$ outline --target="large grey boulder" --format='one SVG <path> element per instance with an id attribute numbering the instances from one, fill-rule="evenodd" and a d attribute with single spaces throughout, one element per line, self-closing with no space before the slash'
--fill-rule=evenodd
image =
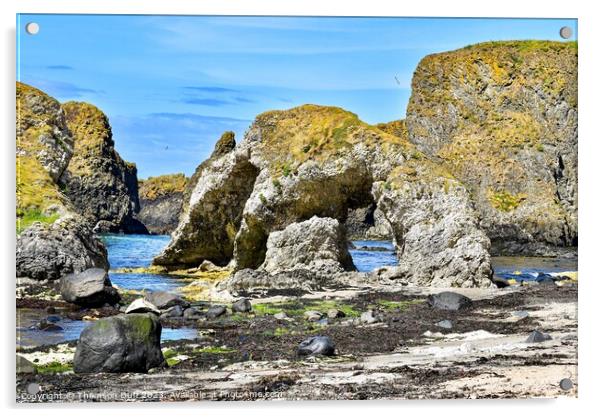
<path id="1" fill-rule="evenodd" d="M 93 234 L 91 229 L 79 215 L 69 214 L 51 224 L 41 223 L 35 223 L 18 235 L 16 250 L 16 267 L 17 277 L 26 277 L 36 280 L 58 280 L 61 276 L 71 273 L 78 273 L 90 268 L 108 269 L 108 265 L 106 248 Z"/>
<path id="2" fill-rule="evenodd" d="M 20 355 L 16 354 L 16 373 L 19 374 L 33 374 L 37 373 L 37 371 L 35 365 L 30 361 L 24 357 Z"/>
<path id="3" fill-rule="evenodd" d="M 220 289 L 228 290 L 233 293 L 253 291 L 269 289 L 292 290 L 309 291 L 317 290 L 329 283 L 331 284 L 335 282 L 334 277 L 328 277 L 314 273 L 308 269 L 298 269 L 270 274 L 263 270 L 256 270 L 248 268 L 236 272 L 233 276 L 219 285 Z"/>
<path id="4" fill-rule="evenodd" d="M 154 314 L 130 314 L 109 317 L 101 319 L 83 330 L 79 339 L 74 358 L 74 373 L 87 373 L 108 372 L 112 373 L 129 372 L 146 372 L 150 369 L 163 366 L 165 362 L 161 349 L 160 342 L 162 326 Z"/>
<path id="5" fill-rule="evenodd" d="M 246 298 L 242 298 L 233 303 L 231 308 L 233 313 L 244 313 L 251 312 L 252 310 L 252 305 L 250 301 Z"/>
<path id="6" fill-rule="evenodd" d="M 97 268 L 91 268 L 82 272 L 74 274 L 69 274 L 61 278 L 60 285 L 60 290 L 62 298 L 66 301 L 83 306 L 93 307 L 94 306 L 100 306 L 106 303 L 111 304 L 115 304 L 120 298 L 118 292 L 113 288 L 107 272 L 103 269 Z"/>
<path id="7" fill-rule="evenodd" d="M 164 310 L 175 306 L 188 307 L 189 303 L 178 295 L 164 291 L 156 291 L 152 292 L 146 293 L 145 294 L 144 298 L 159 309 Z"/>
<path id="8" fill-rule="evenodd" d="M 313 216 L 311 219 L 301 222 L 288 225 L 284 230 L 271 233 L 268 238 L 265 260 L 260 268 L 271 274 L 286 271 L 301 269 L 308 269 L 315 272 L 325 274 L 331 274 L 348 270 L 355 270 L 351 257 L 348 251 L 346 238 L 344 229 L 336 219 Z"/>

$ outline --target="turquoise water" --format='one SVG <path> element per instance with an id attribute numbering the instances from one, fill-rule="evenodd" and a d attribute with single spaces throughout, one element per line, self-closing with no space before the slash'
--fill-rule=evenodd
<path id="1" fill-rule="evenodd" d="M 543 274 L 557 273 L 571 271 L 577 271 L 578 265 L 577 258 L 554 258 L 532 257 L 493 257 L 491 260 L 495 275 L 508 279 L 531 281 L 535 280 Z"/>
<path id="2" fill-rule="evenodd" d="M 369 272 L 384 266 L 394 266 L 398 264 L 394 248 L 393 243 L 389 241 L 374 241 L 360 240 L 358 241 L 351 241 L 355 248 L 349 250 L 354 263 L 358 271 L 363 272 Z"/>
<path id="3" fill-rule="evenodd" d="M 110 278 L 115 285 L 125 289 L 157 291 L 161 290 L 170 291 L 182 286 L 183 282 L 168 275 L 131 273 L 118 273 L 113 270 L 124 268 L 137 268 L 150 266 L 153 257 L 160 253 L 169 242 L 171 236 L 165 235 L 104 235 L 102 238 L 107 248 L 110 266 L 111 267 Z M 377 241 L 360 240 L 352 242 L 355 248 L 350 250 L 353 261 L 359 272 L 369 272 L 384 266 L 392 266 L 397 265 L 397 260 L 392 242 L 388 241 Z"/>
<path id="4" fill-rule="evenodd" d="M 101 237 L 108 251 L 108 257 L 111 270 L 109 274 L 112 283 L 121 288 L 134 290 L 169 291 L 173 290 L 184 285 L 183 281 L 168 275 L 137 273 L 118 273 L 113 271 L 124 268 L 138 268 L 150 266 L 153 257 L 159 254 L 169 242 L 171 236 L 165 235 L 117 235 L 109 234 Z"/>
<path id="5" fill-rule="evenodd" d="M 108 257 L 111 269 L 146 267 L 150 266 L 153 257 L 157 255 L 166 247 L 170 240 L 170 235 L 126 235 L 108 234 L 101 237 L 107 248 L 108 252 Z"/>

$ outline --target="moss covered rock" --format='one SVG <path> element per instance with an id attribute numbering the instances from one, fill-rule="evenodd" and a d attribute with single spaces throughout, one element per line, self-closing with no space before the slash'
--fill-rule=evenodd
<path id="1" fill-rule="evenodd" d="M 53 223 L 58 217 L 58 212 L 65 212 L 67 201 L 57 185 L 57 181 L 67 167 L 73 152 L 73 140 L 66 124 L 63 111 L 57 101 L 34 87 L 18 82 L 16 86 L 16 107 L 17 123 L 16 135 L 17 143 L 16 149 L 17 232 L 22 231 L 35 222 Z"/>
<path id="2" fill-rule="evenodd" d="M 169 234 L 177 227 L 179 218 L 182 208 L 184 191 L 186 187 L 187 179 L 183 174 L 172 174 L 153 177 L 139 181 L 139 191 L 140 211 L 136 216 L 152 234 Z"/>
<path id="3" fill-rule="evenodd" d="M 164 366 L 165 362 L 160 345 L 162 327 L 156 316 L 150 313 L 145 314 L 131 314 L 114 316 L 101 319 L 84 329 L 79 338 L 74 359 L 74 372 L 79 373 L 89 373 L 108 372 L 112 373 L 131 372 L 145 372 L 153 368 Z"/>
<path id="4" fill-rule="evenodd" d="M 406 122 L 410 140 L 427 155 L 440 161 L 469 188 L 481 219 L 481 224 L 493 242 L 496 252 L 538 255 L 554 254 L 554 247 L 577 245 L 577 44 L 573 42 L 517 41 L 478 44 L 455 51 L 426 56 L 419 64 L 412 82 L 412 95 L 408 106 Z"/>
<path id="5" fill-rule="evenodd" d="M 65 193 L 83 216 L 94 226 L 100 222 L 102 231 L 143 233 L 147 230 L 134 216 L 140 209 L 139 205 L 137 171 L 135 164 L 124 161 L 115 149 L 110 125 L 107 116 L 95 106 L 80 102 L 68 102 L 62 105 L 68 127 L 74 137 L 74 152 L 66 172 L 61 180 L 64 184 Z"/>
<path id="6" fill-rule="evenodd" d="M 17 197 L 16 221 L 17 225 L 16 264 L 17 277 L 24 277 L 40 280 L 55 280 L 68 273 L 80 272 L 86 269 L 95 267 L 107 269 L 108 265 L 106 249 L 96 237 L 83 217 L 79 215 L 71 202 L 63 193 L 64 189 L 59 182 L 69 163 L 73 152 L 73 140 L 67 126 L 62 108 L 56 100 L 37 89 L 22 83 L 17 83 L 17 153 L 16 157 Z"/>

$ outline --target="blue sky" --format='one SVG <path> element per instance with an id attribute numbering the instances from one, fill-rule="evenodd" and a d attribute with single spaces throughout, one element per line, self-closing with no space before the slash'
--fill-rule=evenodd
<path id="1" fill-rule="evenodd" d="M 17 18 L 17 76 L 19 80 L 39 88 L 61 101 L 76 100 L 94 103 L 109 116 L 117 149 L 124 158 L 137 164 L 140 178 L 176 172 L 190 173 L 211 153 L 214 144 L 224 130 L 234 130 L 239 141 L 256 115 L 267 110 L 288 108 L 307 103 L 339 106 L 358 114 L 365 122 L 374 123 L 404 118 L 413 72 L 419 60 L 427 54 L 460 48 L 466 45 L 490 40 L 535 39 L 559 40 L 559 27 L 572 26 L 576 38 L 577 22 L 572 19 L 476 19 L 257 17 L 59 15 L 25 15 Z M 27 35 L 23 27 L 33 21 L 41 26 L 36 36 Z"/>

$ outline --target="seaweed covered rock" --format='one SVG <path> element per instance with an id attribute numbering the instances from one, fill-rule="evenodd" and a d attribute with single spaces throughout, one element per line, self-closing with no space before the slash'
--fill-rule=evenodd
<path id="1" fill-rule="evenodd" d="M 474 45 L 459 50 L 426 56 L 419 64 L 412 82 L 412 93 L 407 110 L 406 124 L 410 140 L 424 153 L 445 165 L 453 175 L 469 188 L 481 219 L 481 225 L 491 239 L 495 253 L 539 255 L 553 255 L 556 247 L 577 245 L 577 44 L 573 42 L 517 41 L 513 42 L 492 42 Z"/>
<path id="2" fill-rule="evenodd" d="M 291 224 L 281 231 L 272 232 L 267 239 L 265 262 L 260 267 L 269 273 L 275 273 L 283 271 L 299 269 L 308 269 L 319 274 L 331 274 L 348 270 L 356 270 L 347 247 L 347 241 L 344 229 L 335 218 L 320 218 L 315 216 L 306 221 Z"/>
<path id="3" fill-rule="evenodd" d="M 137 215 L 137 219 L 141 221 L 150 233 L 157 234 L 170 234 L 177 226 L 182 208 L 184 191 L 187 183 L 187 178 L 182 174 L 172 174 L 153 177 L 139 181 L 139 193 L 140 211 Z"/>
<path id="4" fill-rule="evenodd" d="M 135 164 L 124 161 L 115 149 L 108 117 L 94 105 L 81 102 L 68 102 L 62 105 L 67 125 L 74 137 L 74 152 L 66 171 L 61 179 L 65 193 L 82 215 L 94 226 L 100 222 L 102 226 L 100 231 L 107 232 L 146 233 L 146 229 L 134 216 L 139 210 L 137 171 Z"/>
<path id="5" fill-rule="evenodd" d="M 58 102 L 41 91 L 22 83 L 17 83 L 17 153 L 16 157 L 17 169 L 17 219 L 16 269 L 17 277 L 30 278 L 36 280 L 55 280 L 68 273 L 80 272 L 91 267 L 108 268 L 107 254 L 103 244 L 96 238 L 85 220 L 76 211 L 72 204 L 63 194 L 60 186 L 57 182 L 66 169 L 72 156 L 73 140 L 66 125 L 63 111 Z"/>
<path id="6" fill-rule="evenodd" d="M 490 287 L 492 274 L 489 251 L 490 241 L 483 231 L 479 228 L 477 216 L 467 190 L 447 172 L 433 163 L 425 160 L 416 160 L 394 170 L 386 182 L 376 183 L 373 191 L 378 204 L 392 227 L 400 266 L 395 268 L 395 278 L 420 286 L 451 287 Z"/>
<path id="7" fill-rule="evenodd" d="M 163 366 L 165 362 L 161 349 L 160 343 L 162 327 L 156 316 L 150 313 L 144 314 L 131 314 L 114 316 L 101 319 L 84 329 L 79 338 L 74 358 L 74 373 L 91 373 L 106 372 L 111 373 L 134 372 L 146 372 L 150 369 Z"/>

